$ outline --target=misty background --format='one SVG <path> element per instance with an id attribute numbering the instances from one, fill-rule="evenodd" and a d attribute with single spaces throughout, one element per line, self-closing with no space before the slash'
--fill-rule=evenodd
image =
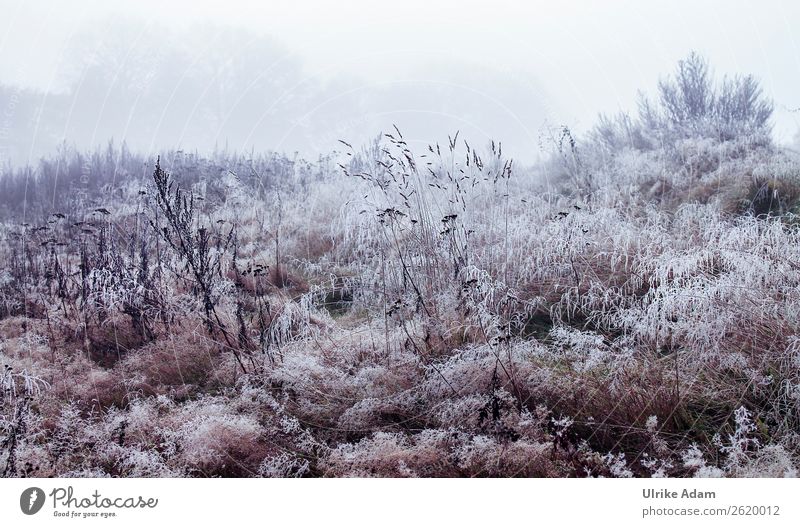
<path id="1" fill-rule="evenodd" d="M 276 150 L 311 158 L 340 148 L 339 138 L 359 145 L 396 124 L 410 143 L 434 143 L 459 130 L 473 145 L 501 140 L 507 154 L 524 162 L 534 162 L 542 152 L 541 143 L 550 128 L 565 125 L 580 133 L 592 127 L 599 113 L 635 110 L 638 90 L 652 94 L 659 78 L 671 72 L 678 60 L 694 49 L 709 59 L 717 75 L 751 73 L 760 79 L 765 95 L 775 100 L 774 136 L 782 144 L 796 143 L 800 120 L 800 53 L 794 33 L 800 22 L 800 6 L 791 2 L 606 2 L 574 2 L 559 7 L 545 2 L 353 2 L 140 1 L 136 2 L 1 0 L 0 5 L 0 166 L 35 164 L 36 160 L 64 145 L 87 148 L 125 142 L 130 149 L 146 153 L 170 147 L 202 152 L 215 150 Z"/>

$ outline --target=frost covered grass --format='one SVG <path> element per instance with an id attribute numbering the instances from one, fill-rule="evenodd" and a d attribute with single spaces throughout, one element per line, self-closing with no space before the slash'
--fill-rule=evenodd
<path id="1" fill-rule="evenodd" d="M 800 237 L 795 214 L 800 188 L 800 160 L 772 144 L 765 133 L 764 107 L 750 80 L 725 81 L 716 93 L 709 79 L 703 108 L 682 108 L 681 95 L 663 80 L 661 107 L 643 105 L 641 116 L 605 119 L 588 138 L 574 139 L 566 128 L 554 135 L 552 162 L 520 169 L 504 158 L 499 143 L 477 149 L 458 136 L 415 152 L 396 129 L 361 149 L 343 142 L 341 152 L 312 164 L 275 155 L 255 157 L 220 152 L 206 159 L 180 152 L 165 152 L 158 161 L 111 148 L 89 155 L 66 152 L 4 181 L 11 197 L 17 183 L 40 189 L 67 182 L 64 191 L 25 204 L 5 199 L 6 220 L 0 226 L 0 362 L 0 468 L 5 476 L 366 476 L 467 477 L 796 476 L 800 446 Z M 676 75 L 704 75 L 699 59 L 690 57 Z M 82 188 L 81 173 L 92 175 Z"/>

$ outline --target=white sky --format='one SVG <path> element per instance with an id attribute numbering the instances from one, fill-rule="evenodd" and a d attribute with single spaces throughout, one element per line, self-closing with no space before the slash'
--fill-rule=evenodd
<path id="1" fill-rule="evenodd" d="M 70 56 L 71 44 L 110 19 L 136 28 L 153 22 L 177 29 L 202 32 L 211 25 L 245 29 L 277 40 L 301 64 L 304 74 L 315 81 L 346 79 L 366 92 L 390 85 L 455 85 L 470 97 L 469 110 L 460 111 L 458 97 L 448 104 L 447 130 L 459 120 L 502 140 L 505 130 L 518 151 L 532 144 L 545 119 L 554 125 L 566 124 L 583 131 L 593 124 L 598 113 L 634 108 L 637 89 L 652 90 L 659 77 L 671 72 L 677 60 L 694 48 L 709 59 L 717 73 L 752 73 L 761 79 L 765 92 L 775 100 L 776 137 L 791 140 L 800 125 L 800 114 L 788 110 L 800 107 L 800 3 L 788 1 L 670 1 L 541 2 L 404 0 L 398 1 L 190 1 L 144 0 L 121 2 L 105 0 L 0 0 L 0 81 L 53 90 L 60 89 L 54 73 L 77 58 Z M 440 101 L 427 103 L 416 98 L 409 109 L 395 103 L 384 113 L 404 127 L 423 114 L 436 114 Z M 430 118 L 424 130 L 414 131 L 427 141 L 426 131 L 441 137 L 442 130 L 430 130 Z M 369 108 L 378 115 L 382 108 Z"/>

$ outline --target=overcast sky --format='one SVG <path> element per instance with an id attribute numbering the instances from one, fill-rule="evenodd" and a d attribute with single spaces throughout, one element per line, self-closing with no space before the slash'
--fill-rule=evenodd
<path id="1" fill-rule="evenodd" d="M 592 2 L 400 1 L 206 1 L 0 0 L 0 81 L 53 94 L 97 90 L 97 85 L 81 86 L 81 72 L 95 51 L 114 47 L 120 71 L 157 62 L 166 48 L 181 46 L 188 58 L 174 63 L 168 94 L 160 102 L 159 130 L 148 145 L 138 136 L 137 148 L 209 146 L 190 144 L 203 141 L 232 142 L 231 146 L 318 151 L 334 149 L 338 138 L 363 141 L 395 122 L 413 141 L 439 141 L 458 128 L 476 144 L 494 138 L 503 141 L 514 157 L 534 159 L 543 126 L 565 124 L 581 132 L 593 124 L 598 113 L 633 109 L 638 90 L 652 91 L 659 77 L 673 71 L 676 61 L 695 49 L 708 58 L 717 74 L 752 73 L 761 79 L 765 92 L 775 100 L 776 138 L 787 142 L 797 133 L 800 115 L 791 110 L 800 107 L 800 50 L 796 36 L 800 21 L 800 6 L 792 1 L 658 2 L 624 1 Z M 212 55 L 230 62 L 252 50 L 269 49 L 247 65 L 260 76 L 281 76 L 270 101 L 257 104 L 237 90 L 221 112 L 236 113 L 236 133 L 229 130 L 234 117 L 216 116 L 220 129 L 202 136 L 195 134 L 196 120 L 166 108 L 196 94 L 184 90 L 183 79 Z M 102 143 L 109 132 L 118 139 L 135 135 L 131 119 L 118 133 L 112 119 L 78 142 Z M 115 90 L 132 76 L 114 74 L 108 90 Z M 113 99 L 104 93 L 91 94 L 98 106 Z M 210 74 L 208 83 L 220 83 L 225 71 Z M 270 121 L 276 123 L 274 134 L 262 132 Z M 74 128 L 63 127 L 65 137 Z"/>

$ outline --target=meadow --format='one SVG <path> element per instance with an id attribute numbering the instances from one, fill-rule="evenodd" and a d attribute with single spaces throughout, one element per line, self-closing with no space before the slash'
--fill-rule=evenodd
<path id="1" fill-rule="evenodd" d="M 146 156 L 115 145 L 85 153 L 66 146 L 32 166 L 9 168 L 0 180 L 0 468 L 2 476 L 58 477 L 713 477 L 796 476 L 800 452 L 800 156 L 770 137 L 771 105 L 752 76 L 714 78 L 702 57 L 690 55 L 634 113 L 601 117 L 595 129 L 578 137 L 565 127 L 548 129 L 541 142 L 549 158 L 536 166 L 520 166 L 504 156 L 501 143 L 477 144 L 457 133 L 426 146 L 403 138 L 402 123 L 363 146 L 341 140 L 335 152 L 312 161 L 277 153 L 217 151 L 210 154 L 172 150 Z"/>

